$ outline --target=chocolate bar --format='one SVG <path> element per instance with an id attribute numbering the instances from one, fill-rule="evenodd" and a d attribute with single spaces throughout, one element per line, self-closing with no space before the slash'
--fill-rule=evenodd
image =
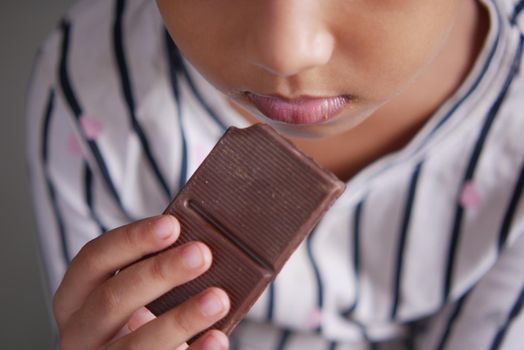
<path id="1" fill-rule="evenodd" d="M 210 153 L 165 211 L 178 219 L 181 225 L 181 234 L 174 247 L 192 241 L 201 241 L 209 246 L 213 255 L 213 263 L 208 271 L 194 280 L 173 289 L 147 306 L 157 316 L 180 304 L 192 296 L 211 286 L 220 287 L 228 293 L 231 303 L 231 310 L 225 318 L 216 323 L 213 327 L 229 335 L 268 285 L 276 276 L 292 253 L 311 231 L 339 195 L 343 192 L 345 185 L 330 172 L 322 168 L 298 150 L 287 140 L 278 134 L 268 125 L 258 124 L 244 129 L 229 128 Z"/>

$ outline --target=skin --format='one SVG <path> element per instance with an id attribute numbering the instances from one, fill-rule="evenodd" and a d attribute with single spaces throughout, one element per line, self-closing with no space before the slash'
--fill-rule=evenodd
<path id="1" fill-rule="evenodd" d="M 488 20 L 485 12 L 474 0 L 212 0 L 157 0 L 158 6 L 170 33 L 185 56 L 231 103 L 249 122 L 268 121 L 245 99 L 246 90 L 260 94 L 276 94 L 291 99 L 303 96 L 351 96 L 351 103 L 333 120 L 310 126 L 274 125 L 290 136 L 297 146 L 345 180 L 372 161 L 405 145 L 438 107 L 461 84 L 474 63 L 486 35 Z M 188 245 L 165 251 L 160 254 L 133 264 L 144 256 L 170 246 L 180 234 L 180 226 L 174 217 L 160 216 L 136 222 L 113 230 L 88 243 L 72 261 L 54 297 L 53 309 L 59 330 L 61 349 L 185 349 L 187 340 L 226 315 L 229 309 L 229 299 L 223 290 L 213 288 L 157 318 L 143 307 L 167 291 L 200 275 L 209 268 L 212 258 L 210 249 L 200 242 L 189 243 L 195 249 L 188 266 Z M 190 346 L 192 350 L 211 350 L 228 349 L 228 338 L 217 330 L 205 334 Z M 202 306 L 215 310 L 214 314 L 206 313 Z"/>
<path id="2" fill-rule="evenodd" d="M 227 294 L 219 288 L 210 288 L 157 318 L 152 315 L 144 306 L 175 287 L 197 277 L 210 267 L 212 260 L 210 249 L 200 242 L 191 242 L 133 264 L 144 256 L 164 249 L 173 244 L 180 234 L 180 225 L 174 217 L 167 215 L 142 220 L 113 230 L 86 244 L 71 262 L 53 300 L 53 309 L 60 335 L 60 349 L 106 349 L 110 350 L 129 349 L 186 349 L 188 339 L 207 328 L 226 315 L 230 306 Z M 211 350 L 228 349 L 228 339 L 222 332 L 208 331 L 190 346 L 192 350 Z"/>
<path id="3" fill-rule="evenodd" d="M 404 145 L 424 123 L 435 109 L 457 88 L 471 68 L 486 34 L 488 22 L 485 12 L 474 0 L 411 0 L 403 1 L 365 0 L 264 0 L 244 1 L 240 0 L 190 1 L 156 0 L 170 34 L 184 55 L 206 79 L 232 101 L 238 112 L 251 122 L 267 121 L 292 138 L 300 148 L 345 180 L 371 161 Z M 254 108 L 245 95 L 246 91 L 267 95 L 276 94 L 290 99 L 302 96 L 351 96 L 352 102 L 335 119 L 311 126 L 284 125 L 272 122 Z M 355 148 L 360 152 L 346 152 Z"/>

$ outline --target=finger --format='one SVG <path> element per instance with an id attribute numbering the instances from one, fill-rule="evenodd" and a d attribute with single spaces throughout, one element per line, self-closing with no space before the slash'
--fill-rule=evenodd
<path id="1" fill-rule="evenodd" d="M 139 262 L 123 270 L 119 274 L 105 282 L 90 295 L 80 310 L 70 318 L 68 330 L 68 338 L 77 339 L 86 339 L 95 348 L 107 342 L 131 317 L 136 310 L 154 300 L 172 289 L 197 277 L 210 267 L 212 258 L 210 249 L 201 242 L 190 242 Z"/>
<path id="2" fill-rule="evenodd" d="M 111 350 L 117 350 L 133 348 L 140 349 L 145 348 L 154 350 L 157 349 L 169 349 L 179 347 L 189 339 L 212 325 L 227 314 L 229 310 L 230 304 L 228 296 L 223 290 L 216 288 L 210 288 L 175 308 L 165 313 L 156 319 L 146 324 L 136 331 L 114 343 L 108 348 Z"/>
<path id="3" fill-rule="evenodd" d="M 227 337 L 224 333 L 217 330 L 210 330 L 196 340 L 189 348 L 189 350 L 225 350 L 229 348 L 229 342 Z"/>
<path id="4" fill-rule="evenodd" d="M 145 255 L 159 251 L 174 243 L 180 233 L 180 226 L 177 220 L 171 215 L 163 215 L 139 221 L 113 230 L 86 244 L 75 257 L 71 263 L 54 297 L 53 304 L 54 313 L 59 327 L 82 305 L 87 296 L 98 286 L 113 275 L 116 271 L 138 260 Z"/>
<path id="5" fill-rule="evenodd" d="M 150 321 L 156 318 L 156 316 L 150 312 L 147 308 L 142 307 L 133 313 L 133 314 L 124 327 L 121 328 L 113 338 L 112 341 L 118 340 L 123 337 Z"/>

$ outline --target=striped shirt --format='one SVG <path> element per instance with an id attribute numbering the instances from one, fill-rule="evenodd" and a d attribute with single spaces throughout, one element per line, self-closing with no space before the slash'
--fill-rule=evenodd
<path id="1" fill-rule="evenodd" d="M 378 159 L 350 180 L 343 195 L 291 258 L 273 284 L 269 286 L 232 337 L 233 350 L 458 349 L 524 349 L 524 197 L 524 74 L 521 66 L 523 58 L 524 0 L 481 0 L 489 12 L 491 27 L 483 49 L 467 79 L 402 150 Z M 249 125 L 180 54 L 167 35 L 153 0 L 81 0 L 72 8 L 42 46 L 38 56 L 28 100 L 28 150 L 41 249 L 50 295 L 57 287 L 71 259 L 85 243 L 109 229 L 143 217 L 159 214 L 189 177 L 229 125 L 241 127 Z"/>

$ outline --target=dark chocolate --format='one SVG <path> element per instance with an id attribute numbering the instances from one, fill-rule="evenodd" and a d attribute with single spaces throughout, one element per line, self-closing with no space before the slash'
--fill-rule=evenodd
<path id="1" fill-rule="evenodd" d="M 330 172 L 320 167 L 267 125 L 259 124 L 243 129 L 229 128 L 200 166 L 164 212 L 176 216 L 181 225 L 181 234 L 174 247 L 192 241 L 202 241 L 212 249 L 213 261 L 211 268 L 197 279 L 175 288 L 147 306 L 155 315 L 159 315 L 180 304 L 192 296 L 211 286 L 220 287 L 228 293 L 231 303 L 231 309 L 228 315 L 212 327 L 229 334 L 248 311 L 266 287 L 275 277 L 292 253 L 311 231 L 339 195 L 343 192 L 345 185 Z"/>

